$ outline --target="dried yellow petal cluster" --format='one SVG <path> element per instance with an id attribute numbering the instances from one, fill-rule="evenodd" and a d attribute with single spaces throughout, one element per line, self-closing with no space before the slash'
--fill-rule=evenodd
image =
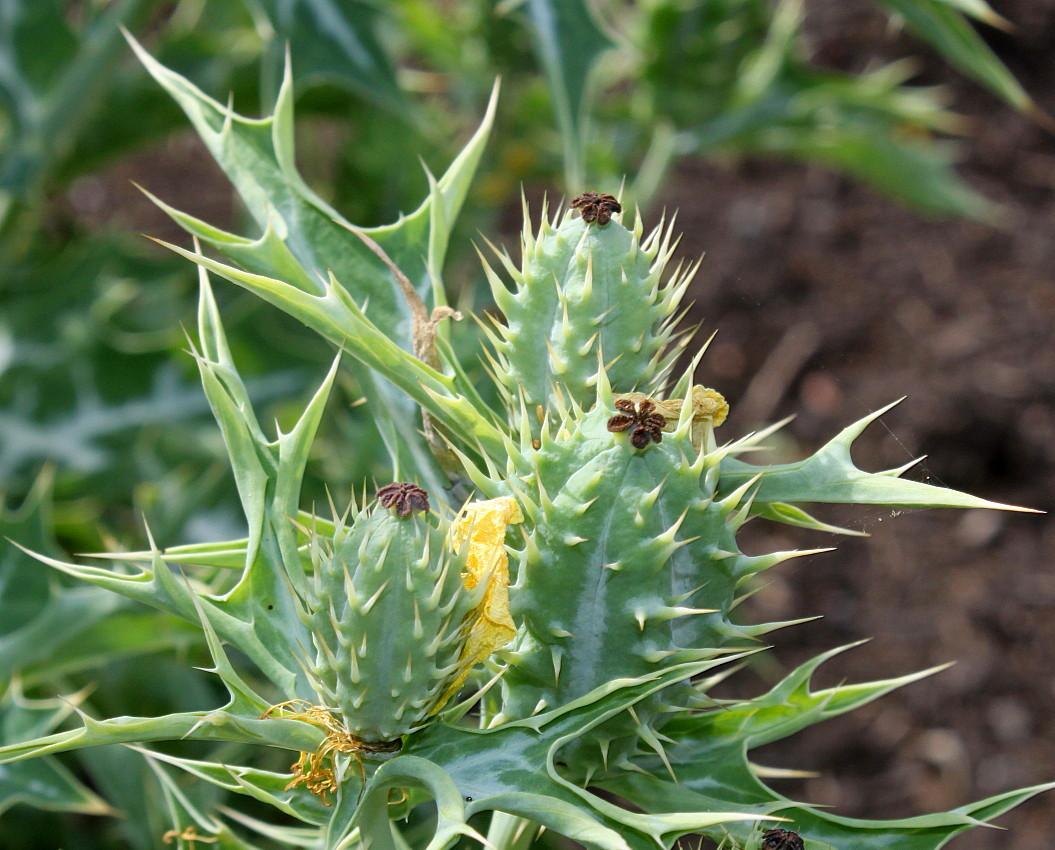
<path id="1" fill-rule="evenodd" d="M 523 522 L 523 515 L 515 499 L 507 497 L 468 503 L 450 528 L 449 540 L 455 550 L 467 544 L 466 567 L 462 576 L 466 589 L 473 590 L 482 579 L 487 582 L 482 600 L 470 617 L 467 634 L 460 657 L 461 670 L 442 695 L 433 711 L 437 711 L 458 691 L 473 666 L 489 657 L 493 651 L 509 642 L 517 632 L 509 611 L 509 578 L 508 555 L 504 543 L 507 525 Z"/>
<path id="2" fill-rule="evenodd" d="M 331 709 L 299 699 L 294 699 L 272 706 L 260 716 L 262 720 L 271 717 L 298 720 L 322 729 L 327 735 L 315 752 L 301 752 L 298 761 L 291 766 L 293 778 L 285 787 L 287 791 L 303 785 L 327 807 L 331 805 L 328 795 L 337 793 L 339 787 L 333 764 L 333 755 L 338 752 L 350 755 L 355 759 L 364 785 L 367 779 L 360 754 L 388 754 L 398 752 L 402 745 L 402 740 L 382 742 L 367 742 L 348 732 L 347 727 L 336 717 Z"/>

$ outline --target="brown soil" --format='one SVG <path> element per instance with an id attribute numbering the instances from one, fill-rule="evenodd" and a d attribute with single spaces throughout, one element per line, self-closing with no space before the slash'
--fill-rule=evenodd
<path id="1" fill-rule="evenodd" d="M 909 398 L 862 436 L 854 456 L 865 469 L 896 467 L 921 454 L 930 457 L 909 475 L 1004 502 L 1055 511 L 1055 138 L 930 58 L 921 81 L 949 83 L 958 109 L 977 120 L 976 133 L 964 146 L 963 173 L 974 186 L 1005 206 L 1001 225 L 926 221 L 849 181 L 808 166 L 753 162 L 734 167 L 689 162 L 679 168 L 665 195 L 666 207 L 678 209 L 685 255 L 708 252 L 693 294 L 705 331 L 720 329 L 701 376 L 733 401 L 726 437 L 793 412 L 788 451 L 802 456 L 855 419 L 906 394 Z M 752 603 L 751 619 L 785 619 L 821 613 L 825 619 L 772 635 L 780 662 L 787 667 L 825 649 L 869 637 L 874 640 L 832 660 L 820 670 L 820 685 L 894 676 L 953 660 L 954 668 L 755 754 L 763 764 L 818 771 L 821 777 L 777 785 L 790 796 L 835 806 L 838 813 L 858 817 L 899 817 L 953 807 L 1002 791 L 1055 779 L 1055 575 L 1050 554 L 1055 544 L 1055 521 L 1041 515 L 989 512 L 838 510 L 824 515 L 871 534 L 871 538 L 839 540 L 770 528 L 754 529 L 752 547 L 839 546 L 839 551 L 785 564 Z M 922 54 L 918 41 L 892 35 L 870 6 L 836 0 L 807 4 L 817 52 L 841 67 L 859 70 L 868 59 Z M 993 3 L 1022 29 L 992 42 L 1045 111 L 1055 113 L 1055 2 Z M 956 850 L 1047 850 L 1055 845 L 1055 795 L 1049 792 L 998 820 L 1012 833 L 978 829 L 951 842 Z"/>

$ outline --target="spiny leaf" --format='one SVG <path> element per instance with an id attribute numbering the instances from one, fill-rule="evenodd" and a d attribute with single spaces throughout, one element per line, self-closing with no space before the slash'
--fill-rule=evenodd
<path id="1" fill-rule="evenodd" d="M 84 725 L 78 729 L 57 733 L 27 741 L 0 746 L 0 765 L 45 755 L 107 744 L 186 740 L 227 741 L 270 746 L 296 751 L 314 751 L 322 740 L 321 731 L 295 720 L 260 719 L 256 716 L 235 714 L 222 708 L 211 711 L 175 713 L 159 717 L 121 717 L 98 721 L 82 714 Z"/>
<path id="2" fill-rule="evenodd" d="M 257 240 L 232 235 L 163 205 L 175 221 L 204 242 L 220 250 L 252 274 L 277 279 L 302 292 L 315 295 L 327 291 L 326 277 L 341 281 L 343 298 L 369 305 L 371 320 L 387 338 L 409 350 L 410 313 L 387 268 L 346 227 L 350 223 L 306 185 L 295 166 L 292 74 L 288 62 L 273 114 L 263 119 L 248 119 L 204 94 L 183 77 L 159 64 L 129 35 L 131 45 L 147 69 L 184 109 L 208 148 L 236 188 L 263 232 Z M 497 102 L 497 84 L 481 124 L 418 209 L 392 224 L 366 229 L 426 298 L 431 288 L 437 305 L 447 301 L 431 271 L 441 269 L 452 224 L 462 205 L 491 130 Z M 448 480 L 416 433 L 395 425 L 415 417 L 413 405 L 387 382 L 367 373 L 358 376 L 365 392 L 374 402 L 369 409 L 397 468 L 416 468 L 429 489 L 440 492 Z"/>
<path id="3" fill-rule="evenodd" d="M 46 758 L 38 760 L 10 765 L 0 771 L 0 817 L 10 807 L 21 804 L 52 811 L 64 811 L 98 815 L 114 813 L 109 805 L 83 784 L 56 759 Z M 40 735 L 58 726 L 71 712 L 75 704 L 83 699 L 83 693 L 75 696 L 72 700 L 27 700 L 13 688 L 0 696 L 0 744 L 9 744 L 27 736 Z"/>
<path id="4" fill-rule="evenodd" d="M 386 268 L 346 226 L 349 222 L 308 187 L 296 169 L 293 145 L 293 99 L 291 70 L 288 66 L 273 115 L 258 119 L 246 118 L 204 94 L 184 78 L 161 65 L 129 36 L 129 41 L 146 68 L 179 103 L 257 221 L 263 235 L 255 240 L 230 234 L 163 205 L 181 226 L 255 273 L 277 277 L 308 292 L 322 293 L 327 272 L 332 271 L 358 302 L 369 302 L 372 320 L 389 336 L 409 345 L 407 320 L 410 315 Z M 425 266 L 432 204 L 442 204 L 444 221 L 453 222 L 460 209 L 490 133 L 497 101 L 497 86 L 480 126 L 416 211 L 389 225 L 365 229 L 403 269 L 424 297 L 432 285 Z"/>
<path id="5" fill-rule="evenodd" d="M 931 670 L 889 680 L 811 691 L 808 684 L 816 667 L 844 647 L 818 656 L 795 669 L 767 693 L 753 699 L 720 705 L 712 712 L 684 716 L 668 724 L 663 731 L 676 741 L 665 749 L 678 781 L 677 785 L 664 778 L 657 758 L 642 762 L 647 771 L 600 780 L 600 786 L 646 806 L 647 810 L 659 812 L 691 807 L 704 811 L 725 808 L 735 800 L 741 809 L 790 818 L 795 830 L 808 841 L 823 842 L 841 850 L 873 850 L 879 846 L 905 850 L 936 850 L 957 834 L 994 817 L 1034 795 L 1055 787 L 1055 783 L 1005 793 L 944 813 L 890 821 L 848 819 L 793 802 L 765 786 L 748 760 L 749 749 L 790 735 L 804 727 L 855 708 L 905 684 L 935 672 Z M 747 840 L 751 831 L 741 824 L 732 823 L 704 833 L 717 842 L 730 833 L 741 843 Z"/>
<path id="6" fill-rule="evenodd" d="M 212 761 L 187 759 L 138 747 L 134 748 L 151 760 L 171 764 L 190 775 L 228 791 L 252 797 L 304 822 L 321 826 L 328 821 L 329 811 L 316 796 L 296 790 L 286 790 L 289 780 L 289 774 L 266 771 L 250 767 Z M 357 777 L 348 776 L 354 782 Z"/>
<path id="7" fill-rule="evenodd" d="M 162 243 L 177 253 L 251 291 L 298 319 L 343 349 L 402 390 L 446 428 L 469 446 L 482 446 L 493 456 L 503 456 L 505 451 L 500 431 L 466 400 L 452 395 L 450 379 L 428 366 L 399 347 L 374 324 L 332 277 L 323 295 L 306 293 L 282 281 L 250 273 L 175 246 Z"/>
<path id="8" fill-rule="evenodd" d="M 459 729 L 436 724 L 408 738 L 400 755 L 381 766 L 368 788 L 362 804 L 364 813 L 375 782 L 393 785 L 424 782 L 422 770 L 436 777 L 437 791 L 453 781 L 459 802 L 465 799 L 463 819 L 486 810 L 500 810 L 529 817 L 557 831 L 566 829 L 590 845 L 607 850 L 648 848 L 703 827 L 758 816 L 741 814 L 735 804 L 728 809 L 642 816 L 626 811 L 563 779 L 556 765 L 561 747 L 655 692 L 704 671 L 744 656 L 739 655 L 657 669 L 656 673 L 636 679 L 615 680 L 551 712 L 482 731 Z M 490 758 L 498 760 L 493 770 L 485 766 Z"/>
<path id="9" fill-rule="evenodd" d="M 755 504 L 778 502 L 783 503 L 810 502 L 868 504 L 907 507 L 983 508 L 1018 511 L 1030 510 L 993 502 L 943 487 L 899 478 L 911 466 L 874 473 L 865 472 L 857 468 L 850 455 L 851 444 L 869 424 L 890 410 L 896 402 L 863 418 L 845 429 L 809 458 L 799 462 L 767 466 L 748 464 L 733 458 L 722 459 L 719 495 L 726 496 L 757 476 L 759 480 L 753 497 Z"/>
<path id="10" fill-rule="evenodd" d="M 1010 72 L 954 6 L 992 23 L 992 14 L 985 3 L 967 0 L 878 0 L 901 16 L 913 30 L 943 54 L 949 61 L 993 91 L 1017 109 L 1026 112 L 1036 112 L 1037 108 L 1025 91 Z"/>

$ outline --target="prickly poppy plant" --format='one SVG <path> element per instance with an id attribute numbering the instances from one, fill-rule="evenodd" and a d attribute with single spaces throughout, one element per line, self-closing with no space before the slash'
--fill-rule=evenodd
<path id="1" fill-rule="evenodd" d="M 0 748 L 0 760 L 15 761 L 110 743 L 135 744 L 159 775 L 172 824 L 162 837 L 181 846 L 357 848 L 393 850 L 483 846 L 504 850 L 546 846 L 552 833 L 601 850 L 668 848 L 687 834 L 726 848 L 781 850 L 932 850 L 1052 785 L 1012 791 L 947 812 L 892 821 L 858 821 L 794 801 L 769 788 L 750 758 L 753 749 L 860 706 L 936 671 L 817 690 L 810 677 L 838 647 L 794 669 L 769 691 L 741 701 L 719 699 L 711 688 L 767 646 L 760 639 L 794 623 L 745 623 L 736 608 L 757 575 L 807 551 L 744 554 L 737 533 L 749 521 L 772 521 L 832 532 L 801 506 L 816 503 L 1014 510 L 961 493 L 902 478 L 903 469 L 863 472 L 851 460 L 851 443 L 882 410 L 846 427 L 810 458 L 777 466 L 751 462 L 776 427 L 748 435 L 720 434 L 731 400 L 693 380 L 702 349 L 685 371 L 673 373 L 677 355 L 697 343 L 676 331 L 680 303 L 696 267 L 669 268 L 674 235 L 663 223 L 650 232 L 613 197 L 592 191 L 524 226 L 519 260 L 500 252 L 484 268 L 502 317 L 487 329 L 483 352 L 497 392 L 482 393 L 454 353 L 451 337 L 470 331 L 447 306 L 441 271 L 451 229 L 490 131 L 494 98 L 479 129 L 418 209 L 386 228 L 359 229 L 309 190 L 294 167 L 291 88 L 288 72 L 273 117 L 251 120 L 210 99 L 136 47 L 144 64 L 182 107 L 261 225 L 257 238 L 226 233 L 158 202 L 194 238 L 193 249 L 170 245 L 200 269 L 200 300 L 193 356 L 229 453 L 249 532 L 240 540 L 112 554 L 106 567 L 37 556 L 55 569 L 197 624 L 229 696 L 225 704 L 157 717 L 84 718 L 83 726 Z M 230 350 L 210 277 L 225 278 L 291 315 L 335 346 L 334 364 L 290 431 L 266 435 Z M 353 369 L 392 457 L 391 482 L 321 511 L 300 502 L 305 466 L 339 368 Z M 214 785 L 228 795 L 212 808 L 182 790 L 187 780 Z M 186 758 L 163 743 L 216 742 L 215 758 Z"/>

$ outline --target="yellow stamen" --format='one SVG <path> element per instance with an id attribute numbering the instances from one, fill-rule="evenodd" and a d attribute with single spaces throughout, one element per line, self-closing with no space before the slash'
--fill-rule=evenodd
<path id="1" fill-rule="evenodd" d="M 333 755 L 338 752 L 350 755 L 356 762 L 364 784 L 367 779 L 361 753 L 396 753 L 402 746 L 401 740 L 372 742 L 364 740 L 348 732 L 347 728 L 327 707 L 311 704 L 305 700 L 295 699 L 272 706 L 260 716 L 262 720 L 271 717 L 299 720 L 326 731 L 326 737 L 317 750 L 310 753 L 302 751 L 297 761 L 291 766 L 292 780 L 284 787 L 287 791 L 303 785 L 314 795 L 319 797 L 325 806 L 331 805 L 328 795 L 337 791 L 338 785 L 333 767 Z"/>
<path id="2" fill-rule="evenodd" d="M 218 843 L 219 837 L 207 837 L 198 835 L 194 826 L 188 826 L 184 830 L 180 831 L 174 829 L 168 831 L 162 835 L 162 841 L 166 844 L 171 844 L 173 840 L 186 841 L 190 843 L 190 850 L 194 850 L 194 845 L 196 842 L 209 843 Z"/>

